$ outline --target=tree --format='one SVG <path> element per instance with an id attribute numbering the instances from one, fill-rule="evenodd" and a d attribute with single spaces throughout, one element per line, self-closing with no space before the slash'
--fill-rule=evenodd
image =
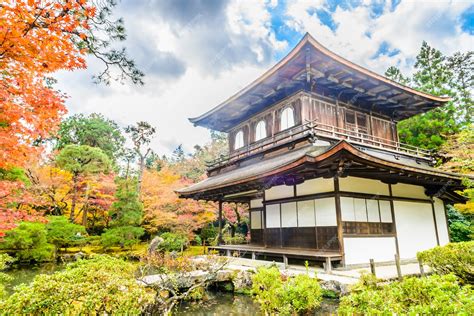
<path id="1" fill-rule="evenodd" d="M 49 222 L 46 226 L 47 232 L 47 238 L 48 242 L 53 244 L 58 249 L 67 247 L 76 244 L 80 241 L 85 239 L 86 234 L 86 230 L 83 226 L 72 223 L 70 223 L 66 217 L 62 216 L 51 216 L 48 218 Z"/>
<path id="2" fill-rule="evenodd" d="M 78 184 L 81 176 L 92 174 L 96 174 L 104 172 L 107 172 L 110 166 L 110 161 L 106 154 L 101 149 L 92 147 L 85 145 L 67 145 L 58 155 L 56 159 L 56 164 L 62 169 L 68 171 L 72 174 L 72 184 L 73 188 L 72 193 L 72 198 L 70 216 L 70 221 L 75 222 L 75 211 L 78 194 Z M 87 215 L 84 211 L 83 216 L 83 224 L 87 219 Z"/>
<path id="3" fill-rule="evenodd" d="M 125 139 L 118 125 L 113 121 L 106 118 L 100 114 L 94 113 L 87 116 L 81 114 L 77 114 L 68 118 L 61 123 L 57 136 L 56 149 L 62 149 L 69 144 L 82 145 L 86 145 L 99 148 L 115 163 L 119 157 L 123 154 Z"/>
<path id="4" fill-rule="evenodd" d="M 112 43 L 126 39 L 123 19 L 111 20 L 113 9 L 116 4 L 116 0 L 94 1 L 57 1 L 21 0 L 15 1 L 7 0 L 0 3 L 0 67 L 2 71 L 0 77 L 0 149 L 0 168 L 9 168 L 13 166 L 24 166 L 25 157 L 36 154 L 42 139 L 47 138 L 57 127 L 61 117 L 65 114 L 64 97 L 59 91 L 53 89 L 54 79 L 47 77 L 58 70 L 72 70 L 86 68 L 86 55 L 91 55 L 104 63 L 105 69 L 95 77 L 96 81 L 108 83 L 112 78 L 113 69 L 118 69 L 116 80 L 130 79 L 133 83 L 142 84 L 143 73 L 137 69 L 133 61 L 127 55 L 125 49 L 117 49 Z"/>
<path id="5" fill-rule="evenodd" d="M 391 66 L 386 70 L 385 75 L 385 76 L 395 81 L 404 85 L 409 85 L 411 81 L 410 78 L 404 76 L 398 68 L 393 66 Z"/>
<path id="6" fill-rule="evenodd" d="M 472 51 L 465 54 L 457 53 L 450 57 L 446 57 L 438 50 L 430 46 L 424 41 L 415 62 L 415 72 L 411 79 L 402 75 L 398 68 L 391 66 L 385 74 L 390 78 L 403 84 L 407 84 L 418 90 L 438 96 L 446 95 L 452 98 L 446 105 L 412 117 L 398 123 L 399 136 L 402 142 L 429 149 L 438 150 L 450 136 L 455 134 L 472 122 L 472 116 L 468 114 L 473 112 L 473 105 L 472 92 L 469 86 L 473 81 L 473 66 L 469 62 L 472 58 Z"/>
<path id="7" fill-rule="evenodd" d="M 149 144 L 152 138 L 156 131 L 149 123 L 142 121 L 139 122 L 137 122 L 135 126 L 131 125 L 126 127 L 125 132 L 129 134 L 131 138 L 134 145 L 134 150 L 139 160 L 139 169 L 137 185 L 137 191 L 140 198 L 141 194 L 141 188 L 143 172 L 145 168 L 146 161 L 147 157 L 152 153 L 151 147 L 146 149 L 142 147 Z"/>
<path id="8" fill-rule="evenodd" d="M 143 215 L 143 207 L 138 198 L 138 195 L 132 181 L 128 180 L 119 180 L 119 185 L 116 194 L 117 201 L 112 204 L 109 214 L 112 219 L 110 223 L 110 228 L 105 231 L 101 236 L 101 241 L 104 247 L 108 247 L 116 245 L 120 245 L 121 247 L 132 246 L 139 242 L 139 238 L 144 234 L 144 229 L 138 226 L 141 224 Z"/>
<path id="9" fill-rule="evenodd" d="M 19 226 L 12 230 L 6 232 L 3 242 L 0 244 L 3 249 L 5 249 L 21 261 L 31 261 L 33 260 L 38 262 L 45 261 L 49 261 L 53 259 L 54 245 L 47 243 L 47 233 L 45 224 L 32 222 L 22 222 Z"/>
<path id="10" fill-rule="evenodd" d="M 228 148 L 227 138 L 225 134 L 211 131 L 211 141 L 203 146 L 196 145 L 192 154 L 184 160 L 184 153 L 183 155 L 183 159 L 172 159 L 168 161 L 169 167 L 175 172 L 181 175 L 185 178 L 194 181 L 201 181 L 206 175 L 207 165 L 209 162 L 227 154 Z"/>
<path id="11" fill-rule="evenodd" d="M 180 199 L 175 190 L 191 185 L 192 181 L 181 176 L 168 166 L 164 166 L 160 171 L 152 170 L 145 170 L 143 178 L 142 197 L 144 208 L 144 221 L 142 225 L 149 234 L 155 234 L 159 232 L 168 230 L 185 234 L 191 238 L 195 231 L 216 219 L 216 212 L 217 208 L 215 204 L 189 199 Z"/>

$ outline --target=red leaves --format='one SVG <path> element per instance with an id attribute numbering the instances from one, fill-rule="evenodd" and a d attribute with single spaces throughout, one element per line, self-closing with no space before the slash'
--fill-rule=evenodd
<path id="1" fill-rule="evenodd" d="M 38 148 L 33 148 L 32 143 L 38 139 L 47 137 L 54 132 L 60 121 L 61 116 L 65 114 L 64 99 L 59 92 L 47 87 L 44 82 L 44 77 L 59 70 L 72 70 L 86 67 L 84 56 L 88 51 L 77 47 L 74 41 L 85 40 L 83 35 L 88 26 L 89 19 L 95 15 L 95 8 L 84 1 L 71 1 L 59 2 L 55 1 L 11 0 L 3 2 L 0 12 L 0 66 L 1 72 L 0 83 L 0 168 L 9 168 L 13 166 L 23 166 L 27 157 L 37 154 Z"/>

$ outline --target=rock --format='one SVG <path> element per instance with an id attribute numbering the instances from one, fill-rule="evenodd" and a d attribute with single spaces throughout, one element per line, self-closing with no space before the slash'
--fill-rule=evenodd
<path id="1" fill-rule="evenodd" d="M 252 271 L 254 270 L 242 270 L 237 272 L 234 276 L 232 280 L 234 287 L 234 291 L 238 293 L 247 293 L 251 290 L 252 284 L 252 279 L 251 277 L 254 272 Z"/>
<path id="2" fill-rule="evenodd" d="M 320 280 L 320 283 L 321 287 L 325 290 L 334 292 L 340 296 L 341 296 L 345 295 L 349 293 L 348 285 L 342 283 L 334 280 L 328 280 L 326 281 Z"/>
<path id="3" fill-rule="evenodd" d="M 157 252 L 158 248 L 164 241 L 164 239 L 158 236 L 156 237 L 154 237 L 150 243 L 149 247 L 148 248 L 148 252 L 149 254 L 153 254 L 153 253 Z"/>
<path id="4" fill-rule="evenodd" d="M 79 253 L 75 253 L 74 256 L 74 260 L 76 261 L 78 260 L 87 258 L 87 254 L 82 252 L 77 252 Z"/>

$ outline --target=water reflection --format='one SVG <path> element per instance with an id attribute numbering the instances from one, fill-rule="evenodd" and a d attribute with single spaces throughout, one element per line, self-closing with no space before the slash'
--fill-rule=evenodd
<path id="1" fill-rule="evenodd" d="M 254 302 L 250 296 L 242 295 L 234 295 L 230 293 L 214 292 L 208 292 L 209 297 L 206 300 L 197 302 L 183 302 L 179 305 L 178 305 L 173 314 L 176 315 L 191 315 L 202 316 L 225 315 L 229 315 L 234 316 L 243 315 L 247 316 L 252 315 L 265 315 L 260 310 L 259 306 Z M 315 311 L 315 315 L 321 315 L 336 314 L 337 310 L 338 300 L 324 299 L 319 309 Z"/>

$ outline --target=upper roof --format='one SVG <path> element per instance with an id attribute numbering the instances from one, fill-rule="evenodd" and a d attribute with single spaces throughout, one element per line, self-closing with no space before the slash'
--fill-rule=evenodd
<path id="1" fill-rule="evenodd" d="M 311 91 L 312 85 L 328 94 L 355 105 L 386 114 L 397 120 L 404 119 L 442 105 L 450 99 L 446 97 L 438 97 L 410 88 L 353 63 L 327 49 L 307 33 L 291 52 L 273 67 L 253 82 L 225 101 L 202 115 L 194 118 L 190 118 L 191 122 L 197 125 L 220 131 L 227 131 L 234 126 L 296 91 L 303 90 Z"/>

